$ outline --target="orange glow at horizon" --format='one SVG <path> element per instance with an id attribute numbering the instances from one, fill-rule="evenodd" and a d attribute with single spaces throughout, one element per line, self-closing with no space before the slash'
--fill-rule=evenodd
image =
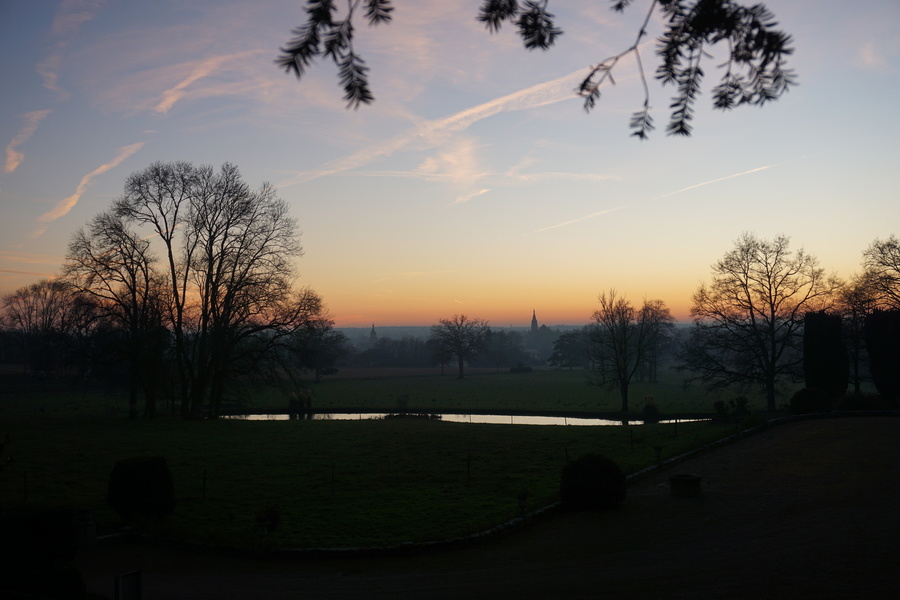
<path id="1" fill-rule="evenodd" d="M 322 295 L 337 327 L 404 326 L 429 326 L 457 314 L 484 320 L 495 327 L 529 327 L 533 310 L 540 324 L 550 327 L 565 325 L 577 326 L 587 324 L 598 305 L 597 300 L 600 291 L 568 290 L 562 293 L 512 294 L 504 298 L 477 298 L 464 301 L 450 298 L 439 301 L 418 296 L 382 298 L 355 298 L 342 294 L 331 297 L 327 294 Z M 676 321 L 688 321 L 690 317 L 690 297 L 693 290 L 685 290 L 677 294 L 649 294 L 646 299 L 663 299 Z M 641 306 L 644 297 L 623 293 L 634 306 Z"/>

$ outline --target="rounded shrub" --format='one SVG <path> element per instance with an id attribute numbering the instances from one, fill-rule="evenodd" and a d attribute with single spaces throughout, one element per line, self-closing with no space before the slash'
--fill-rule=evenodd
<path id="1" fill-rule="evenodd" d="M 624 501 L 626 494 L 627 478 L 619 466 L 609 458 L 596 454 L 588 454 L 580 457 L 566 465 L 562 472 L 560 490 L 562 503 L 565 508 L 572 510 L 602 510 L 614 508 Z"/>
<path id="2" fill-rule="evenodd" d="M 126 522 L 131 522 L 135 517 L 158 518 L 166 516 L 174 512 L 175 502 L 174 483 L 165 458 L 161 457 L 135 457 L 118 461 L 114 467 L 109 480 L 107 500 L 112 509 L 118 513 Z"/>

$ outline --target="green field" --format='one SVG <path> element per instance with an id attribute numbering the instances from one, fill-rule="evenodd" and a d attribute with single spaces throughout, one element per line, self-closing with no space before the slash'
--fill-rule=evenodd
<path id="1" fill-rule="evenodd" d="M 420 375 L 414 370 L 395 372 L 385 370 L 345 369 L 333 378 L 308 385 L 313 395 L 313 408 L 319 411 L 346 410 L 392 411 L 402 409 L 423 412 L 505 412 L 618 413 L 621 406 L 618 389 L 608 390 L 590 383 L 584 370 L 536 370 L 530 373 L 515 374 L 490 370 L 475 370 L 461 380 L 455 377 L 455 371 L 449 368 L 444 376 L 437 370 L 420 370 L 431 374 Z M 662 414 L 712 412 L 714 400 L 732 400 L 736 393 L 709 394 L 698 386 L 683 389 L 681 375 L 673 370 L 664 370 L 658 383 L 633 382 L 630 391 L 630 412 L 639 413 L 650 396 Z M 274 389 L 260 390 L 244 393 L 236 392 L 228 399 L 256 410 L 284 410 L 287 404 L 286 392 Z M 764 410 L 765 402 L 759 394 L 745 394 L 750 401 L 750 410 Z"/>
<path id="2" fill-rule="evenodd" d="M 143 523 L 145 530 L 186 540 L 239 546 L 314 547 L 377 546 L 452 538 L 490 528 L 520 515 L 519 494 L 528 493 L 528 511 L 556 502 L 560 471 L 569 459 L 592 451 L 611 456 L 628 473 L 656 463 L 657 446 L 665 458 L 735 432 L 735 424 L 709 422 L 612 427 L 483 425 L 411 419 L 346 421 L 186 421 L 170 418 L 127 420 L 123 398 L 113 393 L 46 391 L 5 395 L 0 407 L 0 435 L 10 434 L 0 473 L 0 510 L 23 505 L 93 507 L 101 534 L 115 532 L 122 524 L 105 503 L 107 481 L 116 459 L 155 454 L 166 457 L 175 480 L 177 503 L 175 513 L 159 523 Z M 617 410 L 614 393 L 605 399 L 576 372 L 550 371 L 520 375 L 478 374 L 461 381 L 448 376 L 332 380 L 315 386 L 315 406 L 364 406 L 391 412 L 402 397 L 409 408 L 554 411 Z M 663 413 L 710 410 L 712 400 L 657 387 L 649 388 Z M 255 533 L 256 515 L 268 506 L 278 506 L 282 519 L 276 531 L 263 538 Z M 276 395 L 270 391 L 256 405 L 267 405 Z"/>

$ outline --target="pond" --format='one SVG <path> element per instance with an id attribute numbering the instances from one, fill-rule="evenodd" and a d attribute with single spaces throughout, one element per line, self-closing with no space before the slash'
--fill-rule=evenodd
<path id="1" fill-rule="evenodd" d="M 635 419 L 628 421 L 581 417 L 559 416 L 479 414 L 445 414 L 423 415 L 405 415 L 401 417 L 387 413 L 314 413 L 301 415 L 280 413 L 281 414 L 250 414 L 225 416 L 222 418 L 246 420 L 289 420 L 293 419 L 316 420 L 376 420 L 390 418 L 430 418 L 447 422 L 525 425 L 548 425 L 563 426 L 567 425 L 586 426 L 614 426 L 643 424 L 643 420 Z M 663 419 L 659 423 L 679 423 L 709 420 L 705 419 L 689 418 L 691 419 Z"/>

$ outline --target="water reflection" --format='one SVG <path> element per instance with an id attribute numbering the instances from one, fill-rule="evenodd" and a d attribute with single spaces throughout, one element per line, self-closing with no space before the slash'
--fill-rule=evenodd
<path id="1" fill-rule="evenodd" d="M 544 425 L 605 426 L 613 426 L 635 424 L 642 424 L 643 420 L 615 420 L 579 417 L 540 416 L 530 415 L 463 414 L 442 414 L 434 415 L 411 416 L 407 418 L 433 418 L 448 422 L 492 424 L 535 425 Z M 308 413 L 304 414 L 256 414 L 227 416 L 223 418 L 260 421 L 301 420 L 378 420 L 392 417 L 391 413 Z M 681 423 L 708 420 L 706 419 L 670 419 L 660 421 L 660 423 Z"/>

